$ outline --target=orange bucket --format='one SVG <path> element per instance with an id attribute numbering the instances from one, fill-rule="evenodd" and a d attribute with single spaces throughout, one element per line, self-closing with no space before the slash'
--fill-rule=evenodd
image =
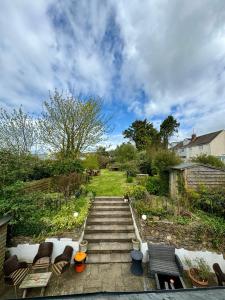
<path id="1" fill-rule="evenodd" d="M 82 252 L 77 252 L 74 257 L 75 267 L 75 271 L 79 273 L 83 272 L 85 269 L 85 263 L 87 255 L 86 253 Z"/>

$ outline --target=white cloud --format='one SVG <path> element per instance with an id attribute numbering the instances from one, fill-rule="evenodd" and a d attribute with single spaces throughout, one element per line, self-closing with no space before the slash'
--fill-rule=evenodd
<path id="1" fill-rule="evenodd" d="M 74 89 L 75 93 L 97 95 L 111 101 L 123 101 L 127 106 L 127 112 L 134 112 L 138 118 L 146 117 L 150 119 L 154 117 L 155 125 L 159 125 L 161 118 L 173 112 L 182 124 L 181 135 L 190 135 L 193 127 L 199 133 L 225 128 L 225 120 L 223 116 L 225 112 L 225 0 L 202 0 L 196 1 L 162 0 L 142 1 L 134 0 L 108 1 L 40 0 L 36 1 L 22 0 L 7 1 L 2 0 L 0 4 L 0 66 L 1 70 L 0 105 L 5 107 L 23 104 L 28 110 L 39 111 L 41 100 L 48 95 L 48 91 L 56 87 L 60 89 Z M 118 52 L 121 57 L 121 65 L 114 63 Z M 144 102 L 138 93 L 141 89 L 146 96 Z M 120 137 L 115 135 L 112 140 L 121 141 Z M 118 76 L 116 85 L 114 80 Z"/>

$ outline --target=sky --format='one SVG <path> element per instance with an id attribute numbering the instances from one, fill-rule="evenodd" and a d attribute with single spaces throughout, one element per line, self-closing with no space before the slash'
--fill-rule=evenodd
<path id="1" fill-rule="evenodd" d="M 55 89 L 72 92 L 77 96 L 101 97 L 104 104 L 104 111 L 112 116 L 111 126 L 114 130 L 109 135 L 107 144 L 114 146 L 124 141 L 122 133 L 135 119 L 147 119 L 157 127 L 170 113 L 181 123 L 179 133 L 172 139 L 177 140 L 190 136 L 194 132 L 198 135 L 218 130 L 225 129 L 225 0 L 197 0 L 193 1 L 167 0 L 97 0 L 93 1 L 31 0 L 0 0 L 0 106 L 10 110 L 22 105 L 25 110 L 38 115 L 42 108 L 42 101 L 47 99 L 49 92 Z"/>

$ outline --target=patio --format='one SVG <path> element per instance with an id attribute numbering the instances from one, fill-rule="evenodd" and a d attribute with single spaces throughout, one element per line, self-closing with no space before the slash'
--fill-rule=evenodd
<path id="1" fill-rule="evenodd" d="M 111 292 L 141 292 L 155 289 L 155 282 L 147 276 L 147 265 L 143 264 L 144 268 L 144 272 L 143 276 L 135 276 L 131 274 L 130 269 L 131 263 L 114 263 L 110 264 L 87 264 L 85 271 L 82 273 L 76 273 L 72 265 L 70 270 L 63 274 L 57 287 L 57 279 L 53 274 L 45 291 L 45 296 L 50 296 L 74 294 L 88 293 L 108 291 Z M 0 284 L 0 299 L 6 299 L 15 298 L 14 288 L 4 284 L 2 277 Z M 40 296 L 40 289 L 29 289 L 26 297 L 36 297 Z M 22 296 L 22 290 L 18 289 L 18 298 Z"/>

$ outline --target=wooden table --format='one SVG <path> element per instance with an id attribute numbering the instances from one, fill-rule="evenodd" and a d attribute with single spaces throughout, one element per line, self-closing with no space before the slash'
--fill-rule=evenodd
<path id="1" fill-rule="evenodd" d="M 26 297 L 27 289 L 32 288 L 41 288 L 41 296 L 45 295 L 44 294 L 45 289 L 49 281 L 52 274 L 52 272 L 46 272 L 44 273 L 36 273 L 28 274 L 24 279 L 19 287 L 20 289 L 24 289 L 23 294 L 23 298 L 25 298 Z"/>

